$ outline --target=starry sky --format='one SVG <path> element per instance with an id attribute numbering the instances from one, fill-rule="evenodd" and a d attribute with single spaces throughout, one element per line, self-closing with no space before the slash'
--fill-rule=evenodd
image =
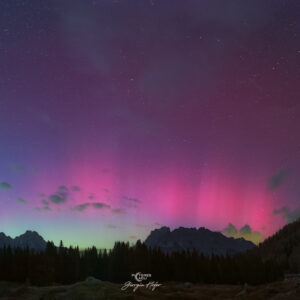
<path id="1" fill-rule="evenodd" d="M 232 236 L 242 236 L 257 243 L 300 216 L 300 2 L 296 0 L 80 0 L 1 0 L 0 8 L 0 230 L 14 237 L 29 229 L 38 231 L 43 237 L 57 243 L 62 239 L 66 245 L 109 247 L 117 240 L 134 242 L 147 236 L 152 229 L 166 226 L 205 227 Z"/>

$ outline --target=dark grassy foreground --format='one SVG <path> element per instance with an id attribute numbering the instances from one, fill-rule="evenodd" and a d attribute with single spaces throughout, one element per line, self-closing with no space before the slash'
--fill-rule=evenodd
<path id="1" fill-rule="evenodd" d="M 120 299 L 168 299 L 172 300 L 181 299 L 185 300 L 194 299 L 260 299 L 300 299 L 300 281 L 283 281 L 271 283 L 263 285 L 254 286 L 232 285 L 190 285 L 182 283 L 165 283 L 154 291 L 143 288 L 138 289 L 135 293 L 131 290 L 123 291 L 121 289 L 122 285 L 109 282 L 94 280 L 87 280 L 70 285 L 37 287 L 28 285 L 22 285 L 14 283 L 0 282 L 0 299 L 46 300 L 58 300 L 62 299 L 71 300 L 99 300 L 105 299 L 109 300 Z"/>

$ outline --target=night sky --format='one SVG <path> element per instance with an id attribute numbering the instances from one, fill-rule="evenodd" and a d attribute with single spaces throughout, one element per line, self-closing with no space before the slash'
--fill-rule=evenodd
<path id="1" fill-rule="evenodd" d="M 0 8 L 0 230 L 14 237 L 29 229 L 38 231 L 43 237 L 58 243 L 61 238 L 68 245 L 111 247 L 115 240 L 135 241 L 146 237 L 152 229 L 162 226 L 206 227 L 233 236 L 243 236 L 258 242 L 300 216 L 300 2 L 296 0 L 100 0 L 31 0 L 25 1 L 1 0 Z"/>

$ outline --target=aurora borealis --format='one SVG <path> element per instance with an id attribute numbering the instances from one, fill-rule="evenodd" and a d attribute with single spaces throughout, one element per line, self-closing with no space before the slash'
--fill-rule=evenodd
<path id="1" fill-rule="evenodd" d="M 111 247 L 115 240 L 129 240 L 144 239 L 151 230 L 162 225 L 171 226 L 206 227 L 212 230 L 222 231 L 226 227 L 227 234 L 251 237 L 255 231 L 255 240 L 271 235 L 283 225 L 300 217 L 300 18 L 300 2 L 295 0 L 227 0 L 164 0 L 60 0 L 30 1 L 2 0 L 0 6 L 0 230 L 14 237 L 31 228 L 57 244 L 61 238 L 68 245 Z M 243 227 L 241 234 L 234 231 Z"/>

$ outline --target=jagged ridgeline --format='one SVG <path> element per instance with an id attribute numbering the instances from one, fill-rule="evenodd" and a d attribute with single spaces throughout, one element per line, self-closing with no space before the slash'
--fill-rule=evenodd
<path id="1" fill-rule="evenodd" d="M 274 258 L 260 255 L 259 248 L 240 240 L 237 245 L 241 243 L 248 246 L 241 248 L 246 252 L 233 253 L 231 243 L 235 244 L 234 240 L 230 239 L 229 248 L 224 247 L 220 253 L 211 252 L 203 253 L 194 247 L 184 248 L 188 240 L 192 238 L 194 234 L 204 236 L 198 245 L 203 245 L 211 239 L 215 249 L 221 245 L 218 239 L 223 242 L 223 237 L 221 233 L 214 233 L 206 229 L 180 229 L 173 231 L 164 228 L 160 231 L 171 234 L 172 238 L 186 237 L 178 241 L 180 248 L 172 249 L 175 251 L 167 251 L 158 247 L 150 247 L 146 245 L 153 236 L 153 232 L 147 239 L 146 244 L 139 241 L 133 246 L 123 242 L 116 242 L 112 250 L 98 250 L 94 247 L 81 251 L 76 247 L 64 247 L 62 242 L 58 247 L 51 242 L 45 242 L 45 249 L 32 249 L 32 245 L 37 245 L 24 237 L 35 237 L 35 240 L 40 240 L 37 233 L 28 232 L 23 235 L 22 243 L 13 243 L 9 237 L 1 235 L 2 245 L 4 239 L 10 243 L 0 249 L 0 280 L 6 281 L 27 282 L 37 285 L 47 285 L 55 283 L 68 284 L 83 280 L 90 276 L 106 281 L 121 283 L 131 280 L 131 274 L 137 272 L 149 273 L 157 280 L 162 282 L 169 281 L 188 281 L 196 283 L 209 283 L 238 284 L 242 283 L 257 284 L 274 281 L 283 278 L 284 266 Z M 212 250 L 206 246 L 200 249 Z M 247 251 L 249 245 L 252 250 Z M 229 239 L 225 237 L 225 242 Z M 228 254 L 228 249 L 232 250 Z"/>
<path id="2" fill-rule="evenodd" d="M 192 251 L 194 250 L 199 253 L 206 255 L 233 255 L 237 253 L 246 251 L 254 248 L 255 246 L 252 242 L 244 240 L 243 238 L 236 239 L 227 237 L 219 232 L 214 232 L 202 227 L 198 229 L 194 228 L 187 228 L 181 227 L 172 231 L 167 227 L 161 227 L 160 229 L 156 229 L 152 231 L 145 241 L 145 243 L 148 247 L 161 249 L 163 252 L 168 253 L 186 251 Z"/>
<path id="3" fill-rule="evenodd" d="M 7 236 L 2 232 L 0 234 L 0 247 L 7 247 L 9 246 L 13 248 L 18 248 L 16 247 L 23 248 L 27 248 L 34 249 L 39 251 L 41 250 L 45 250 L 46 246 L 46 242 L 37 232 L 28 230 L 23 234 L 14 238 Z"/>

